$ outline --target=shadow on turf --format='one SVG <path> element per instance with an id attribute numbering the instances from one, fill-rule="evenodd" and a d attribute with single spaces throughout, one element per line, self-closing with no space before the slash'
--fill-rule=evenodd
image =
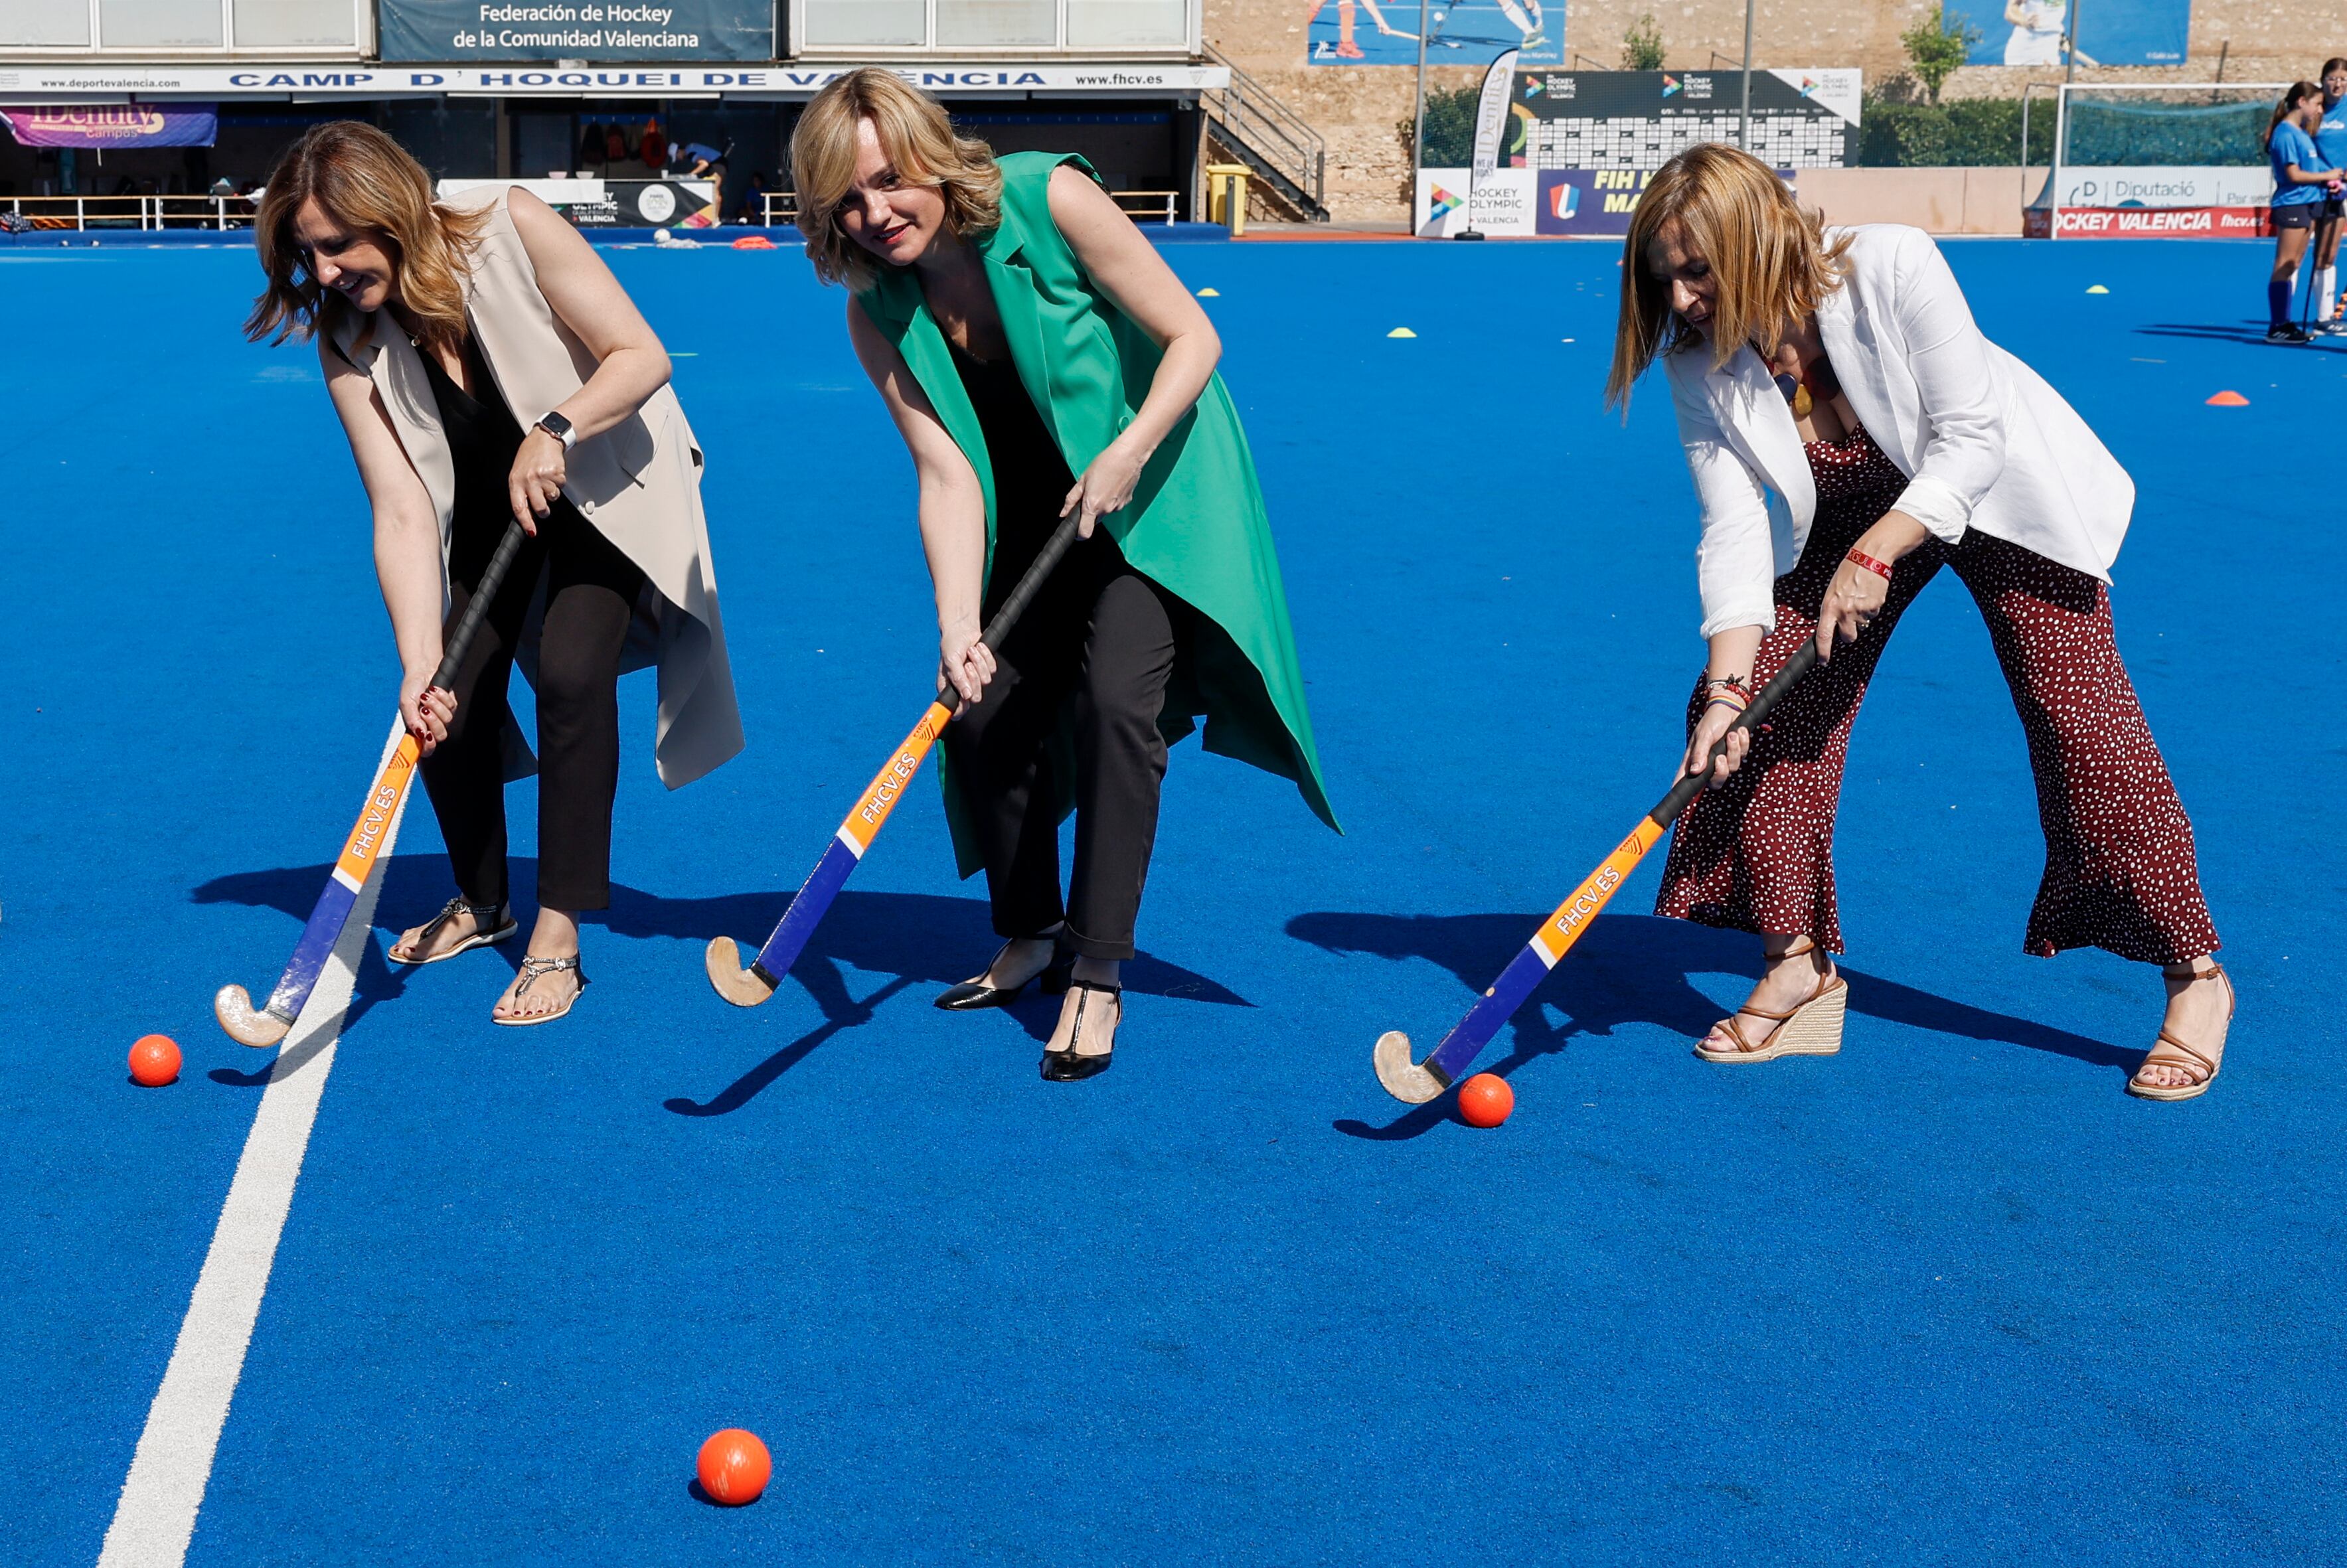
<path id="1" fill-rule="evenodd" d="M 2266 346 L 2284 346 L 2332 354 L 2347 353 L 2347 340 L 2333 340 L 2319 337 L 2308 344 L 2267 344 L 2268 323 L 2261 322 L 2252 323 L 2245 321 L 2238 324 L 2170 323 L 2150 324 L 2134 329 L 2137 334 Z"/>
<path id="2" fill-rule="evenodd" d="M 792 971 L 822 1009 L 824 1023 L 772 1055 L 705 1103 L 677 1097 L 664 1103 L 680 1115 L 715 1116 L 739 1108 L 831 1036 L 870 1020 L 877 1006 L 913 986 L 952 984 L 980 969 L 998 946 L 985 900 L 934 895 L 844 890 Z M 670 938 L 699 944 L 725 934 L 755 947 L 788 906 L 790 894 L 771 891 L 700 898 L 667 898 L 614 882 L 610 909 L 582 917 L 583 922 L 629 938 Z M 193 902 L 274 908 L 304 920 L 331 867 L 323 865 L 232 874 L 200 885 L 190 895 Z M 446 862 L 436 853 L 392 856 L 376 919 L 386 930 L 423 922 L 437 910 L 447 880 Z M 1208 978 L 1145 953 L 1124 967 L 1123 984 L 1136 993 L 1244 1008 L 1253 1004 Z M 375 1003 L 398 995 L 409 971 L 387 964 L 378 939 L 364 948 L 345 1029 Z M 535 888 L 535 858 L 516 856 L 509 862 L 517 907 L 528 912 Z M 1056 1000 L 1048 1009 L 1023 1006 L 1012 1014 L 1037 1040 L 1047 1039 L 1057 1014 Z M 894 977 L 860 1000 L 850 995 L 846 968 Z M 266 1064 L 257 1072 L 214 1070 L 213 1081 L 240 1087 L 263 1087 L 270 1078 Z M 705 986 L 697 952 L 677 983 Z M 510 966 L 518 962 L 523 944 L 509 940 L 497 950 Z M 259 974 L 247 982 L 263 995 L 274 974 Z"/>
<path id="3" fill-rule="evenodd" d="M 1481 1069 L 1504 1077 L 1534 1058 L 1562 1050 L 1573 1035 L 1605 1036 L 1625 1023 L 1652 1023 L 1695 1040 L 1720 1016 L 1720 1007 L 1690 983 L 1695 973 L 1759 974 L 1758 954 L 1749 936 L 1655 917 L 1609 914 L 1597 919 L 1542 988 L 1575 1010 L 1561 1028 L 1537 1000 L 1515 1015 L 1510 1055 Z M 1288 922 L 1286 934 L 1331 952 L 1430 959 L 1478 991 L 1488 985 L 1543 917 L 1539 914 L 1423 917 L 1325 912 L 1301 915 Z M 1984 1041 L 2011 1043 L 2130 1073 L 2145 1055 L 2029 1020 L 1979 1009 L 1844 967 L 1854 1011 L 1891 1021 Z M 1340 1118 L 1335 1129 L 1350 1136 L 1384 1141 L 1412 1138 L 1454 1116 L 1452 1096 L 1444 1095 L 1382 1126 Z M 1454 1019 L 1422 1020 L 1430 1033 L 1412 1041 L 1421 1060 Z"/>

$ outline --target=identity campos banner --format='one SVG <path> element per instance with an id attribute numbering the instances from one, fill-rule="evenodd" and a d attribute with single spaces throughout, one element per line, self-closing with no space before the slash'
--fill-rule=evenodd
<path id="1" fill-rule="evenodd" d="M 774 0 L 382 0 L 379 24 L 383 60 L 461 63 L 477 60 L 767 60 L 774 56 Z"/>
<path id="2" fill-rule="evenodd" d="M 215 144 L 217 121 L 215 106 L 209 104 L 174 104 L 9 108 L 0 111 L 0 117 L 19 144 L 29 147 L 89 149 L 176 146 L 208 147 Z"/>

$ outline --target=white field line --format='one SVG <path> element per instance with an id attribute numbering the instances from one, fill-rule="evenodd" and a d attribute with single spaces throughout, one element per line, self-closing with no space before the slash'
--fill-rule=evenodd
<path id="1" fill-rule="evenodd" d="M 163 1379 L 149 1411 L 98 1560 L 98 1568 L 181 1568 L 286 1219 L 367 938 L 384 874 L 406 804 L 403 797 L 327 964 L 276 1058 Z M 385 761 L 400 733 L 395 723 Z"/>

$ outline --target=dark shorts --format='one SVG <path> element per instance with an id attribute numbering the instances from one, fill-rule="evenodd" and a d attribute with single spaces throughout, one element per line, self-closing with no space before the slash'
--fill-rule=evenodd
<path id="1" fill-rule="evenodd" d="M 2314 227 L 2321 216 L 2323 203 L 2301 202 L 2285 206 L 2275 206 L 2270 209 L 2272 228 L 2276 231 L 2311 229 Z"/>
<path id="2" fill-rule="evenodd" d="M 2327 223 L 2335 223 L 2347 214 L 2347 200 L 2335 198 L 2326 198 L 2320 205 L 2321 220 Z"/>

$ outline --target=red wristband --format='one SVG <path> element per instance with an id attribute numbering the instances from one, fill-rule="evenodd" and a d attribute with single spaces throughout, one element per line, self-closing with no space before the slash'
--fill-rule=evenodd
<path id="1" fill-rule="evenodd" d="M 1853 548 L 1846 555 L 1846 559 L 1879 575 L 1887 581 L 1891 579 L 1893 569 L 1891 566 L 1877 559 Z"/>

